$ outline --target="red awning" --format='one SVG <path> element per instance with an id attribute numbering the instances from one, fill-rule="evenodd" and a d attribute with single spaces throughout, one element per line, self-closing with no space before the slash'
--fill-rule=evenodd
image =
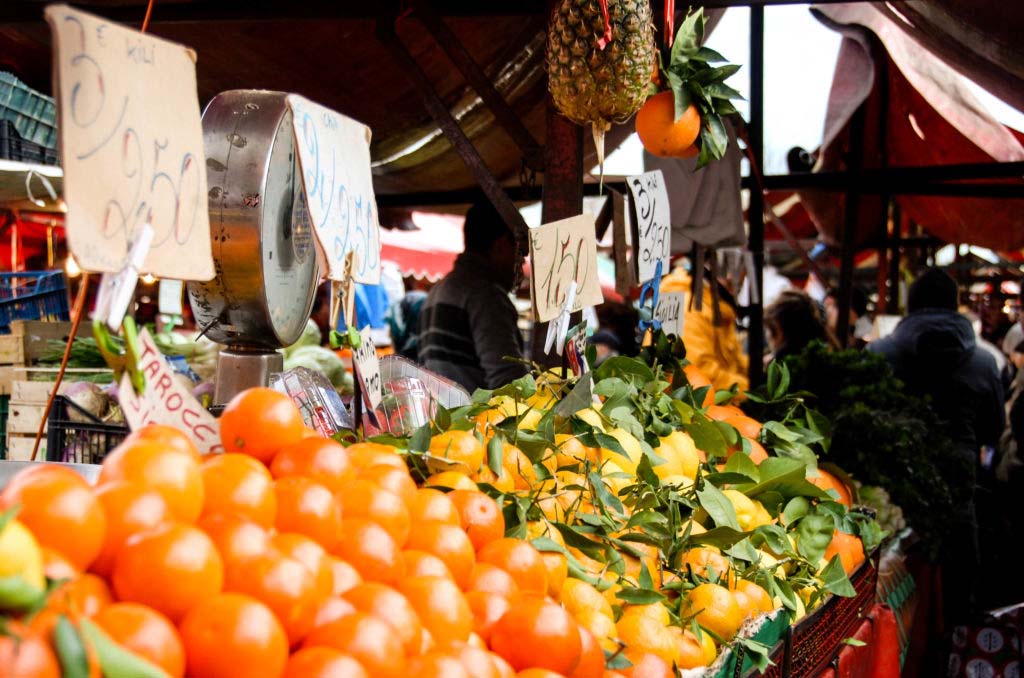
<path id="1" fill-rule="evenodd" d="M 391 261 L 397 265 L 403 276 L 411 276 L 436 282 L 452 269 L 456 257 L 463 249 L 462 217 L 458 216 L 420 212 L 412 212 L 412 221 L 418 230 L 381 229 L 381 261 Z"/>

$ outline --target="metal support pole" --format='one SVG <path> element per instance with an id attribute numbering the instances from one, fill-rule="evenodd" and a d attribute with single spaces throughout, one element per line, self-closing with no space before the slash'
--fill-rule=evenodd
<path id="1" fill-rule="evenodd" d="M 540 146 L 512 108 L 496 88 L 485 72 L 446 23 L 425 0 L 414 2 L 414 14 L 448 56 L 460 72 L 481 98 L 493 115 L 496 121 L 514 141 L 524 156 L 527 167 L 537 171 L 543 171 L 543 156 Z"/>
<path id="2" fill-rule="evenodd" d="M 542 224 L 582 214 L 583 208 L 583 129 L 562 116 L 555 107 L 549 93 L 546 98 L 544 158 L 545 169 L 542 190 Z M 532 357 L 538 363 L 550 367 L 558 364 L 557 355 L 548 356 L 543 353 L 543 338 L 546 334 L 547 323 L 534 323 L 531 344 Z M 548 0 L 548 16 L 557 6 L 557 0 Z M 578 322 L 578 315 L 571 320 L 571 324 Z"/>
<path id="3" fill-rule="evenodd" d="M 395 33 L 393 23 L 387 20 L 380 20 L 377 26 L 378 37 L 401 66 L 422 97 L 429 113 L 444 133 L 489 200 L 516 235 L 517 241 L 525 242 L 527 235 L 527 226 L 522 216 L 504 189 L 493 175 L 479 153 L 451 113 L 416 60 L 407 50 Z"/>
<path id="4" fill-rule="evenodd" d="M 763 173 L 764 74 L 764 9 L 760 6 L 751 6 L 750 13 L 750 120 L 748 127 L 748 142 L 753 156 L 752 172 Z M 763 292 L 764 244 L 764 216 L 763 193 L 753 187 L 750 191 L 748 214 L 749 226 L 748 245 L 753 257 L 755 279 L 750 282 Z M 748 341 L 750 387 L 754 388 L 763 382 L 764 328 L 764 315 L 763 296 L 759 295 L 758 302 L 750 304 Z"/>
<path id="5" fill-rule="evenodd" d="M 895 315 L 899 313 L 899 295 L 902 224 L 902 214 L 898 202 L 894 202 L 892 209 L 892 228 L 889 243 L 890 248 L 889 265 L 888 296 L 886 307 L 886 314 Z"/>
<path id="6" fill-rule="evenodd" d="M 858 222 L 860 193 L 856 179 L 861 170 L 863 159 L 863 146 L 866 110 L 864 104 L 853 114 L 849 144 L 850 151 L 847 164 L 853 179 L 846 195 L 845 213 L 842 229 L 841 262 L 839 284 L 839 313 L 837 325 L 837 331 L 840 347 L 844 348 L 848 346 L 850 323 L 849 315 L 851 307 L 855 251 L 854 240 Z"/>

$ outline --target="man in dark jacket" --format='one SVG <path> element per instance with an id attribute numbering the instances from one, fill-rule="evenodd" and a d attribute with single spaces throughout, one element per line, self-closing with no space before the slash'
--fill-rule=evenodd
<path id="1" fill-rule="evenodd" d="M 430 291 L 423 308 L 420 320 L 419 359 L 425 368 L 459 383 L 470 391 L 501 386 L 527 373 L 526 364 L 504 358 L 523 358 L 523 341 L 517 325 L 517 312 L 508 295 L 523 264 L 523 256 L 518 250 L 513 235 L 491 203 L 477 203 L 468 210 L 464 226 L 465 251 L 457 258 L 453 270 Z"/>
<path id="2" fill-rule="evenodd" d="M 971 497 L 963 509 L 963 524 L 950 526 L 949 538 L 943 548 L 943 594 L 947 621 L 962 623 L 971 615 L 973 589 L 978 567 L 977 523 L 973 498 L 977 460 L 982 446 L 996 446 L 1002 432 L 1005 418 L 1001 380 L 994 358 L 977 346 L 974 331 L 969 321 L 957 312 L 958 292 L 956 282 L 940 269 L 929 269 L 914 282 L 909 290 L 908 313 L 891 335 L 870 344 L 867 350 L 884 355 L 911 392 L 928 399 L 939 418 L 947 423 L 947 431 L 963 457 L 968 478 L 948 478 L 950 484 L 969 483 Z"/>

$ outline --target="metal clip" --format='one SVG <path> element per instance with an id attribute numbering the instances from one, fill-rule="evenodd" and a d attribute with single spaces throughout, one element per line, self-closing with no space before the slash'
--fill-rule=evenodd
<path id="1" fill-rule="evenodd" d="M 638 304 L 638 308 L 641 312 L 649 302 L 650 306 L 650 321 L 642 318 L 639 322 L 639 326 L 641 337 L 649 330 L 656 331 L 661 329 L 661 322 L 654 316 L 659 302 L 661 280 L 663 272 L 663 262 L 659 259 L 656 265 L 654 276 L 651 280 L 647 281 L 641 288 Z"/>
<path id="2" fill-rule="evenodd" d="M 572 281 L 567 289 L 561 310 L 556 318 L 552 319 L 548 325 L 544 351 L 549 354 L 553 347 L 557 355 L 562 356 L 570 321 L 571 311 L 575 303 L 577 288 L 577 281 Z"/>

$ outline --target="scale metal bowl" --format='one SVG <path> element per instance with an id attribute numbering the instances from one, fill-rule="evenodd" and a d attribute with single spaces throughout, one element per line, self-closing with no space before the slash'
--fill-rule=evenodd
<path id="1" fill-rule="evenodd" d="M 282 356 L 275 350 L 294 343 L 301 334 L 311 313 L 319 276 L 314 236 L 306 205 L 295 147 L 291 113 L 284 93 L 259 90 L 233 90 L 220 93 L 207 105 L 202 118 L 207 169 L 208 199 L 212 246 L 216 275 L 212 281 L 188 284 L 190 303 L 199 328 L 211 339 L 226 346 L 218 362 L 215 401 L 220 404 L 249 386 L 266 385 L 271 373 L 282 371 Z"/>

